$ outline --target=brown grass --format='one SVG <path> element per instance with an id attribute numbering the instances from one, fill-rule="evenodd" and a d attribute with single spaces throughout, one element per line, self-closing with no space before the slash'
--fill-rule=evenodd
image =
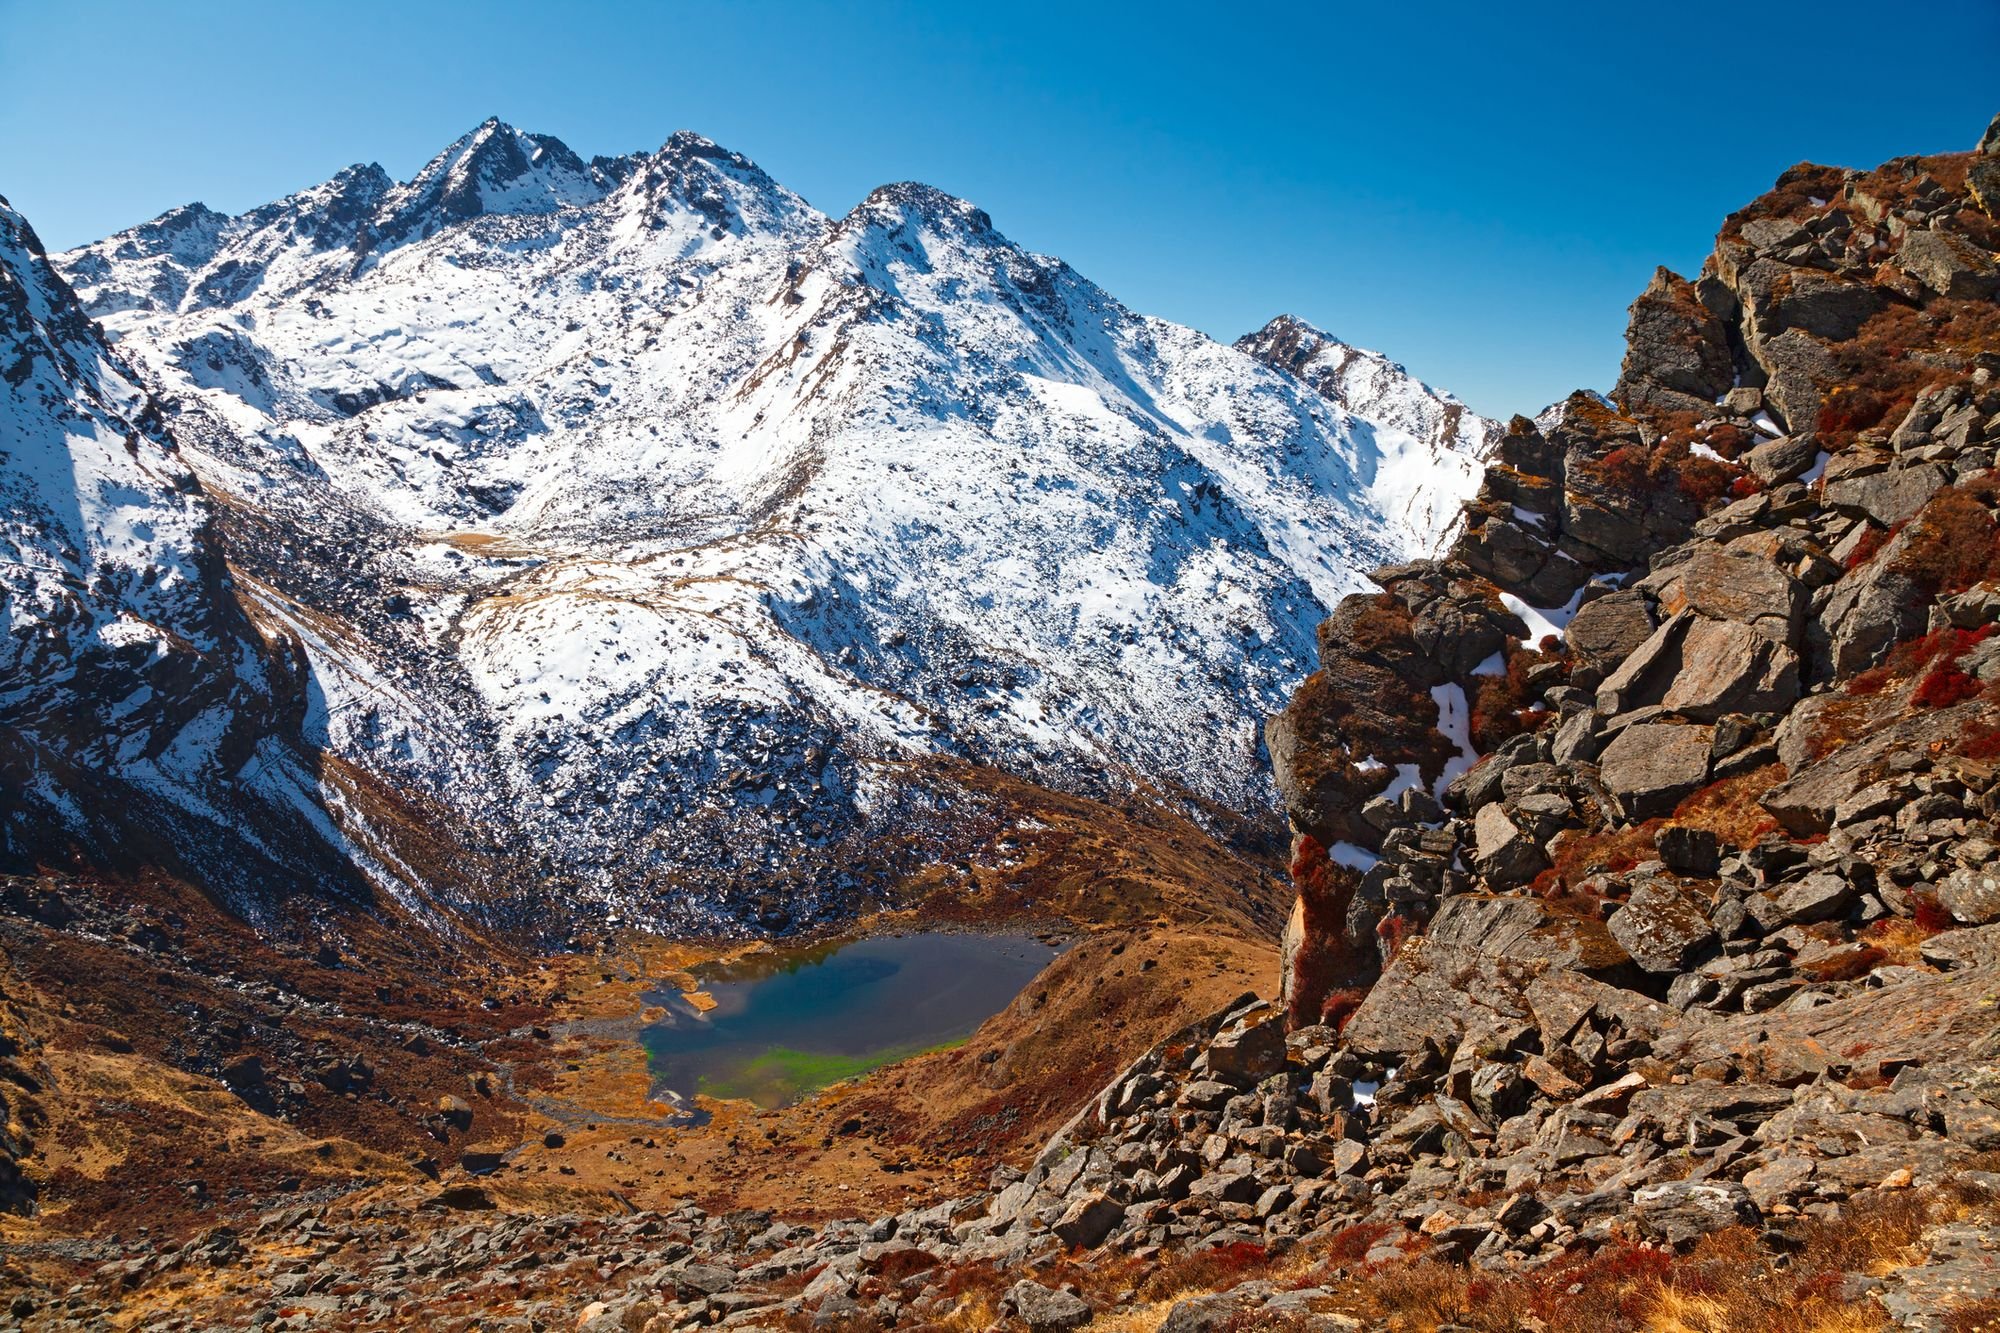
<path id="1" fill-rule="evenodd" d="M 1787 777 L 1782 764 L 1771 764 L 1753 771 L 1714 782 L 1684 799 L 1675 811 L 1670 823 L 1713 832 L 1720 842 L 1743 851 L 1779 827 L 1760 804 L 1763 796 Z"/>

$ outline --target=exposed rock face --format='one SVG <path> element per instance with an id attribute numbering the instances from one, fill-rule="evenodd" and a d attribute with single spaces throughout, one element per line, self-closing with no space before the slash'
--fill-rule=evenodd
<path id="1" fill-rule="evenodd" d="M 1377 573 L 1390 593 L 1421 585 L 1457 602 L 1456 615 L 1425 606 L 1432 623 L 1481 624 L 1494 607 L 1519 619 L 1477 664 L 1452 640 L 1410 641 L 1392 673 L 1424 689 L 1438 709 L 1395 707 L 1402 729 L 1344 686 L 1367 682 L 1338 643 L 1270 731 L 1287 733 L 1290 772 L 1361 752 L 1411 765 L 1444 814 L 1403 814 L 1354 781 L 1288 787 L 1288 813 L 1299 832 L 1352 830 L 1380 855 L 1361 884 L 1381 892 L 1381 976 L 1347 1019 L 1336 1048 L 1444 1078 L 1408 1112 L 1417 1140 L 1475 1156 L 1523 1141 L 1513 1122 L 1468 1124 L 1460 1114 L 1530 1090 L 1568 1108 L 1538 1123 L 1532 1157 L 1546 1169 L 1589 1160 L 1637 1123 L 1673 1124 L 1704 1163 L 1690 1178 L 1621 1184 L 1620 1225 L 1675 1248 L 1719 1227 L 1764 1225 L 1808 1195 L 1905 1184 L 1910 1121 L 1881 1119 L 1968 1049 L 2000 1050 L 2000 1019 L 1975 1017 L 1943 973 L 1986 966 L 1997 955 L 1974 935 L 2000 920 L 2000 645 L 2000 296 L 1994 147 L 1973 154 L 1898 161 L 1868 174 L 1801 165 L 1726 224 L 1698 280 L 1660 273 L 1632 308 L 1628 352 L 1612 404 L 1584 395 L 1507 428 L 1455 544 L 1433 561 Z M 1932 1159 L 1976 1151 L 1988 1137 L 1981 1111 L 1920 1117 Z M 1592 1069 L 1610 1047 L 1649 1054 L 1645 1072 Z M 1589 949 L 1553 944 L 1557 920 L 1594 928 Z M 1776 1146 L 1814 1123 L 1838 1127 L 1816 1145 Z M 1424 877 L 1420 856 L 1446 858 L 1460 873 Z M 1477 1067 L 1490 1050 L 1510 1051 L 1507 1075 Z M 1509 1189 L 1532 1178 L 1517 1164 L 1494 1174 Z M 1575 1015 L 1620 1016 L 1594 1037 Z M 1957 1034 L 1917 1051 L 1922 1026 Z M 1576 1114 L 1603 1094 L 1603 1120 Z"/>

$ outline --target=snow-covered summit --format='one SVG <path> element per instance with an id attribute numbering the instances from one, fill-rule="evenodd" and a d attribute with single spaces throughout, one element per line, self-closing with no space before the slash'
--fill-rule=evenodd
<path id="1" fill-rule="evenodd" d="M 260 608 L 301 635 L 320 700 L 305 719 L 310 742 L 502 844 L 536 849 L 547 893 L 709 924 L 761 912 L 766 922 L 846 908 L 893 836 L 944 819 L 930 767 L 939 759 L 997 765 L 1045 783 L 1103 790 L 1142 782 L 1254 814 L 1270 808 L 1258 724 L 1314 662 L 1314 627 L 1370 566 L 1427 550 L 1470 492 L 1491 426 L 1404 376 L 1326 378 L 1321 360 L 1237 349 L 1128 309 L 1064 264 L 1013 245 L 976 206 L 915 183 L 883 186 L 840 220 L 823 216 L 742 157 L 684 133 L 652 153 L 586 162 L 555 141 L 487 121 L 402 184 L 366 167 L 234 219 L 185 210 L 60 257 L 79 293 L 173 413 L 184 456 L 225 506 L 233 559 Z"/>
<path id="2" fill-rule="evenodd" d="M 1440 532 L 1451 524 L 1463 499 L 1477 488 L 1482 463 L 1505 432 L 1501 424 L 1472 412 L 1454 396 L 1434 389 L 1382 354 L 1350 345 L 1290 314 L 1277 316 L 1261 329 L 1238 340 L 1236 347 L 1297 377 L 1361 421 L 1373 432 L 1384 478 L 1374 489 L 1391 517 L 1401 517 L 1417 530 Z"/>

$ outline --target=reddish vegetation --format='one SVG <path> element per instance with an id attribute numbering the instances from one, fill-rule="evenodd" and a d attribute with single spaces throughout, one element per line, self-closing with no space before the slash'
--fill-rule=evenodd
<path id="1" fill-rule="evenodd" d="M 1650 419 L 1663 430 L 1651 445 L 1627 443 L 1575 465 L 1576 478 L 1624 495 L 1674 490 L 1691 502 L 1700 513 L 1710 511 L 1728 500 L 1739 499 L 1764 489 L 1761 484 L 1734 461 L 1750 442 L 1740 429 L 1730 424 L 1702 421 L 1691 413 L 1654 413 Z M 1721 459 L 1693 451 L 1697 443 Z"/>
<path id="2" fill-rule="evenodd" d="M 1234 1286 L 1261 1274 L 1271 1265 L 1272 1257 L 1264 1246 L 1249 1242 L 1233 1242 L 1204 1250 L 1187 1252 L 1156 1267 L 1139 1289 L 1142 1299 L 1155 1300 L 1173 1296 L 1187 1290 L 1218 1290 Z"/>
<path id="3" fill-rule="evenodd" d="M 1958 747 L 1959 753 L 1969 758 L 1984 760 L 2000 759 L 2000 727 L 1983 718 L 1976 719 L 1968 726 Z"/>
<path id="4" fill-rule="evenodd" d="M 1932 893 L 1920 890 L 1912 893 L 1913 919 L 1919 927 L 1928 934 L 1937 934 L 1957 927 L 1957 921 Z"/>
<path id="5" fill-rule="evenodd" d="M 1488 754 L 1512 737 L 1548 724 L 1554 715 L 1539 705 L 1543 693 L 1554 680 L 1541 670 L 1555 664 L 1567 670 L 1559 643 L 1547 637 L 1537 650 L 1509 650 L 1504 674 L 1480 677 L 1471 707 L 1469 733 L 1477 750 Z"/>
<path id="6" fill-rule="evenodd" d="M 1554 874 L 1561 884 L 1573 889 L 1594 874 L 1626 871 L 1656 855 L 1654 838 L 1664 821 L 1655 819 L 1630 828 L 1584 835 L 1564 840 L 1553 849 Z"/>
<path id="7" fill-rule="evenodd" d="M 1938 492 L 1908 526 L 1893 566 L 1935 596 L 1946 596 L 1961 592 L 1986 579 L 2000 577 L 2000 527 L 1987 509 L 1994 490 L 1993 474 L 1988 473 L 1966 485 L 1946 488 Z"/>
<path id="8" fill-rule="evenodd" d="M 1714 782 L 1683 799 L 1673 814 L 1672 823 L 1712 831 L 1722 843 L 1745 851 L 1779 826 L 1761 804 L 1761 797 L 1786 777 L 1784 766 L 1775 764 Z"/>
<path id="9" fill-rule="evenodd" d="M 1886 530 L 1869 524 L 1844 562 L 1845 571 L 1853 571 L 1868 563 L 1879 552 L 1896 530 Z"/>
<path id="10" fill-rule="evenodd" d="M 1922 678 L 1913 694 L 1912 701 L 1919 707 L 1943 709 L 1977 696 L 1983 688 L 1982 683 L 1958 668 L 1956 661 L 1947 661 L 1935 667 Z"/>
<path id="11" fill-rule="evenodd" d="M 1957 663 L 1970 649 L 1992 637 L 2000 626 L 1988 625 L 1973 630 L 1942 628 L 1896 645 L 1880 665 L 1856 674 L 1845 686 L 1847 694 L 1855 696 L 1878 694 L 1894 681 L 1925 673 L 1918 687 L 1916 702 L 1925 707 L 1939 707 L 1975 696 L 1982 687 L 1958 669 Z M 1971 689 L 1960 694 L 1959 679 L 1970 681 Z"/>

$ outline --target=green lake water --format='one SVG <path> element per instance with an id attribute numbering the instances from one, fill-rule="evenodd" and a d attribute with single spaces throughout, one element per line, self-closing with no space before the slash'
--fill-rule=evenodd
<path id="1" fill-rule="evenodd" d="M 652 997 L 667 1009 L 667 1016 L 641 1032 L 657 1086 L 686 1102 L 698 1093 L 720 1098 L 745 1098 L 768 1107 L 787 1105 L 820 1088 L 899 1059 L 961 1043 L 989 1016 L 1005 1006 L 1056 955 L 1057 949 L 1028 936 L 932 933 L 871 938 L 756 954 L 735 963 L 698 966 L 694 976 L 718 1004 L 704 1015 L 670 991 Z"/>

